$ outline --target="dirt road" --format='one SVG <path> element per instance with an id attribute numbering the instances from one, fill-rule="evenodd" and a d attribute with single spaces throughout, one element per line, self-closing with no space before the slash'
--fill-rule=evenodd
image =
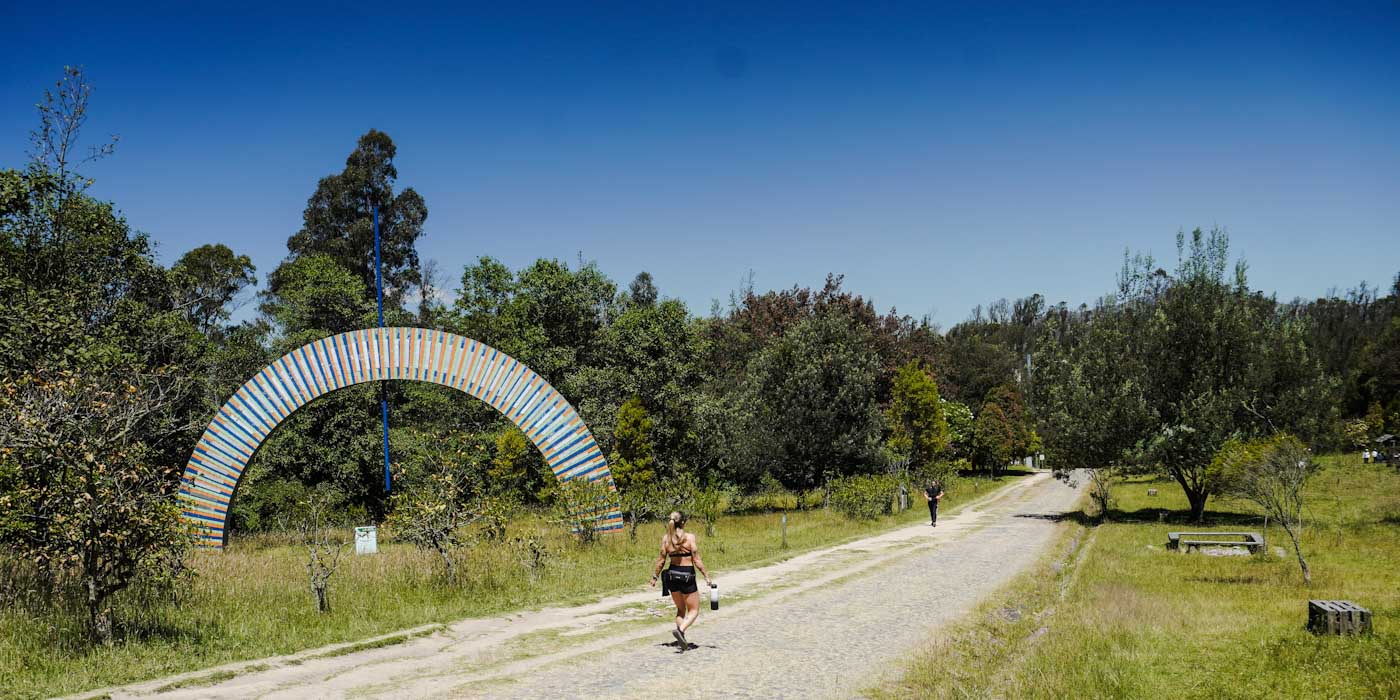
<path id="1" fill-rule="evenodd" d="M 114 698 L 501 697 L 717 697 L 850 697 L 898 668 L 898 661 L 1037 559 L 1053 538 L 1055 526 L 1047 516 L 1071 510 L 1079 492 L 1039 473 L 941 520 L 937 529 L 922 524 L 799 556 L 778 564 L 740 572 L 715 572 L 726 599 L 718 612 L 704 611 L 689 636 L 695 647 L 683 653 L 668 643 L 672 606 L 649 590 L 568 609 L 551 609 L 418 630 L 423 635 L 398 644 L 338 654 L 335 648 L 226 667 L 222 682 L 212 683 L 211 671 L 103 691 Z"/>

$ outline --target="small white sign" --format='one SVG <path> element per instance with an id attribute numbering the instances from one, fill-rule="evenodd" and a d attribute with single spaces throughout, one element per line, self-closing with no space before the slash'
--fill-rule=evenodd
<path id="1" fill-rule="evenodd" d="M 377 528 L 373 526 L 355 528 L 355 550 L 357 555 L 377 554 Z"/>

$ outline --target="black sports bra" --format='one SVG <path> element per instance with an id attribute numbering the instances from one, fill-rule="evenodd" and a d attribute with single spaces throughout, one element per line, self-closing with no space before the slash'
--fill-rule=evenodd
<path id="1" fill-rule="evenodd" d="M 689 551 L 676 551 L 674 552 L 668 552 L 668 557 L 689 557 L 693 556 L 693 552 Z"/>

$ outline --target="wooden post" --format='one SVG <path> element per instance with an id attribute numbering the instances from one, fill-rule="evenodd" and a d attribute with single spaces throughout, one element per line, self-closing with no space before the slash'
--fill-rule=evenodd
<path id="1" fill-rule="evenodd" d="M 788 544 L 786 534 L 787 514 L 784 512 L 781 517 L 781 549 L 788 549 Z"/>

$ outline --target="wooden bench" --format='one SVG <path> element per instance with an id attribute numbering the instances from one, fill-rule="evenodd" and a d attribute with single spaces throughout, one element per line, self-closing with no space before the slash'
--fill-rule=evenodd
<path id="1" fill-rule="evenodd" d="M 1169 532 L 1167 548 L 1176 549 L 1186 552 L 1205 546 L 1212 546 L 1245 547 L 1252 553 L 1256 553 L 1264 549 L 1265 543 L 1261 534 L 1254 532 Z M 1230 540 L 1223 537 L 1236 537 L 1241 539 Z"/>
<path id="2" fill-rule="evenodd" d="M 1370 634 L 1372 630 L 1371 612 L 1349 601 L 1333 600 L 1308 600 L 1308 629 L 1316 634 Z"/>

